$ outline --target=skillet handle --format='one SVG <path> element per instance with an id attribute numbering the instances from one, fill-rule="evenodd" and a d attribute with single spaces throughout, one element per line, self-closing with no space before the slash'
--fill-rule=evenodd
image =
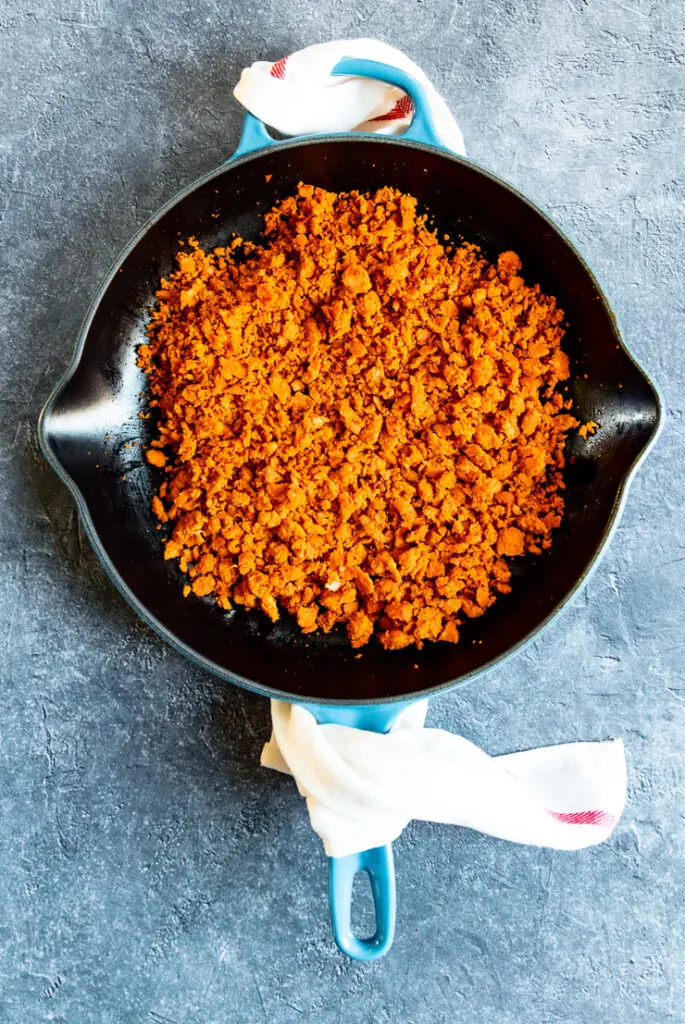
<path id="1" fill-rule="evenodd" d="M 359 77 L 373 78 L 401 88 L 408 94 L 413 104 L 414 114 L 411 123 L 401 138 L 445 149 L 436 129 L 425 89 L 415 78 L 397 67 L 379 62 L 358 58 L 343 58 L 332 70 L 332 74 Z M 278 141 L 270 136 L 264 123 L 252 114 L 248 112 L 245 116 L 240 140 L 237 148 L 229 160 L 277 145 Z"/>
<path id="2" fill-rule="evenodd" d="M 351 958 L 360 961 L 371 961 L 382 957 L 391 946 L 394 938 L 396 915 L 396 889 L 392 846 L 390 844 L 339 858 L 329 857 L 329 894 L 332 922 L 335 940 L 339 948 Z M 355 876 L 361 871 L 365 871 L 369 876 L 373 895 L 376 923 L 375 934 L 369 938 L 360 938 L 352 932 L 351 919 L 352 889 Z"/>
<path id="3" fill-rule="evenodd" d="M 339 948 L 352 959 L 368 962 L 382 957 L 390 948 L 394 938 L 396 914 L 396 889 L 392 846 L 389 844 L 339 858 L 329 857 L 329 900 L 334 937 Z M 344 706 L 304 704 L 320 724 L 338 724 L 380 733 L 388 732 L 401 712 L 412 702 L 387 704 Z M 354 877 L 361 871 L 366 871 L 370 880 L 375 907 L 376 929 L 372 938 L 362 939 L 354 934 L 351 927 L 351 906 Z"/>

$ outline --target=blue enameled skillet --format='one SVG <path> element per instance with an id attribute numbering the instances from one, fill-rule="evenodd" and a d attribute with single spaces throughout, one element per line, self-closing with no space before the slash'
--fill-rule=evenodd
<path id="1" fill-rule="evenodd" d="M 73 363 L 47 403 L 39 423 L 43 453 L 75 497 L 86 532 L 111 579 L 142 618 L 178 651 L 223 679 L 268 696 L 308 704 L 319 719 L 385 732 L 406 702 L 445 691 L 492 668 L 536 636 L 586 580 L 614 531 L 633 473 L 658 433 L 661 415 L 659 393 L 625 348 L 615 318 L 590 269 L 572 244 L 540 210 L 496 176 L 441 148 L 421 86 L 403 72 L 371 62 L 345 59 L 335 73 L 378 78 L 399 86 L 411 94 L 416 114 L 403 138 L 340 134 L 274 142 L 261 123 L 247 114 L 239 149 L 229 161 L 180 193 L 140 230 L 111 270 L 84 322 Z M 601 425 L 595 437 L 569 439 L 566 472 L 566 515 L 549 552 L 513 562 L 513 593 L 500 599 L 482 618 L 465 623 L 459 645 L 437 643 L 390 653 L 372 643 L 359 659 L 342 634 L 304 636 L 287 615 L 274 625 L 258 612 L 223 613 L 206 601 L 182 596 L 182 578 L 175 563 L 164 561 L 150 503 L 158 478 L 142 454 L 154 431 L 154 421 L 140 418 L 145 380 L 135 363 L 159 280 L 172 270 L 180 239 L 196 236 L 207 251 L 226 243 L 234 233 L 256 241 L 262 233 L 262 215 L 279 199 L 293 193 L 300 180 L 332 190 L 373 190 L 388 184 L 415 196 L 441 231 L 479 244 L 490 259 L 511 248 L 522 257 L 524 278 L 557 297 L 569 324 L 564 346 L 571 359 L 573 378 L 568 390 L 579 419 Z M 331 899 L 336 940 L 349 955 L 363 960 L 383 955 L 392 941 L 395 911 L 392 857 L 389 846 L 331 862 Z M 352 879 L 357 870 L 368 870 L 376 902 L 377 932 L 371 940 L 356 937 L 349 926 Z"/>

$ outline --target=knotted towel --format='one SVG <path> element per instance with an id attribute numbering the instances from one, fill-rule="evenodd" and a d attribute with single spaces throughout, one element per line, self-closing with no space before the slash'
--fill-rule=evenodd
<path id="1" fill-rule="evenodd" d="M 626 770 L 622 740 L 564 744 L 492 757 L 464 738 L 439 729 L 423 728 L 428 701 L 412 703 L 402 712 L 390 733 L 383 735 L 339 725 L 319 725 L 309 710 L 287 702 L 272 701 L 273 734 L 262 753 L 261 765 L 293 775 L 308 808 L 312 826 L 323 841 L 329 856 L 343 856 L 394 841 L 412 818 L 464 826 L 511 841 L 568 850 L 600 843 L 610 835 L 623 811 L 626 791 Z"/>
<path id="2" fill-rule="evenodd" d="M 361 131 L 395 135 L 404 131 L 411 121 L 413 104 L 401 89 L 376 80 L 331 74 L 333 67 L 344 57 L 361 58 L 394 65 L 412 75 L 425 89 L 437 131 L 445 146 L 462 155 L 465 151 L 462 133 L 445 103 L 422 70 L 402 52 L 383 42 L 367 39 L 333 41 L 311 46 L 274 62 L 259 61 L 244 70 L 234 91 L 235 98 L 249 111 L 268 125 L 287 135 L 302 135 L 319 132 Z"/>

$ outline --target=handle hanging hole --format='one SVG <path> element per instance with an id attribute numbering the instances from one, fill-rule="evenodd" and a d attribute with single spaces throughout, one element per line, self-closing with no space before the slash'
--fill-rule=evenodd
<path id="1" fill-rule="evenodd" d="M 351 929 L 354 935 L 363 940 L 372 939 L 376 933 L 377 926 L 376 921 L 376 910 L 369 872 L 361 869 L 354 877 L 352 888 L 351 905 Z"/>

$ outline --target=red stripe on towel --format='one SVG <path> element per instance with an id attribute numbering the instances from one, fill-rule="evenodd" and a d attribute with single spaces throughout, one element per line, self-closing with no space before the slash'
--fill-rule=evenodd
<path id="1" fill-rule="evenodd" d="M 272 64 L 270 71 L 271 76 L 281 80 L 285 78 L 286 65 L 288 57 L 285 57 Z"/>
<path id="2" fill-rule="evenodd" d="M 410 116 L 413 110 L 413 106 L 409 97 L 405 95 L 399 99 L 391 110 L 385 114 L 375 117 L 369 120 L 376 121 L 386 121 L 404 118 Z"/>
<path id="3" fill-rule="evenodd" d="M 555 819 L 563 823 L 578 825 L 598 825 L 608 828 L 612 828 L 616 823 L 618 819 L 613 815 L 607 812 L 600 810 L 590 810 L 574 812 L 555 812 L 546 808 L 546 813 Z"/>

